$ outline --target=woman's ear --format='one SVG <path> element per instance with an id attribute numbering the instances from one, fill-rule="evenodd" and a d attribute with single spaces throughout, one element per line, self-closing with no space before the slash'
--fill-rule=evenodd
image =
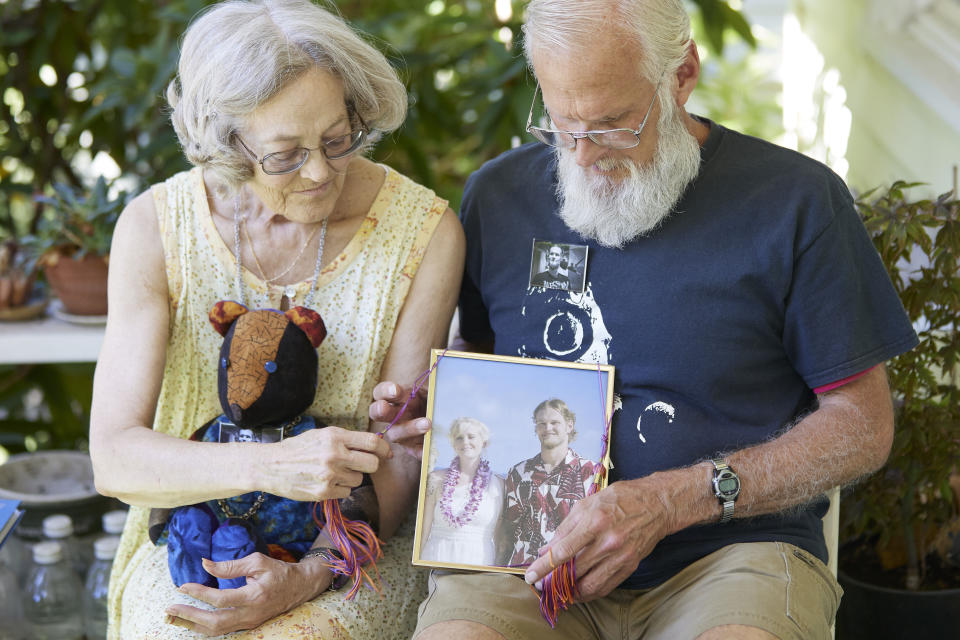
<path id="1" fill-rule="evenodd" d="M 248 312 L 248 308 L 241 304 L 230 300 L 224 300 L 216 303 L 209 313 L 209 319 L 214 328 L 220 335 L 225 337 L 231 326 L 236 319 Z"/>

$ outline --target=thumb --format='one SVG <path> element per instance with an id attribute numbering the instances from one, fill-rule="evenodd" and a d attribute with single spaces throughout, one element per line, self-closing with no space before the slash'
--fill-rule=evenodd
<path id="1" fill-rule="evenodd" d="M 241 577 L 246 577 L 253 574 L 253 564 L 248 560 L 251 556 L 246 557 L 234 560 L 228 560 L 216 562 L 206 558 L 202 559 L 203 568 L 210 574 L 217 578 L 227 579 Z"/>

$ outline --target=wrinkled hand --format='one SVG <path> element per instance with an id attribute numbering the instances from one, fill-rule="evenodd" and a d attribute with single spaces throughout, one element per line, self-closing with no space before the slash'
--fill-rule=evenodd
<path id="1" fill-rule="evenodd" d="M 221 590 L 193 583 L 182 584 L 179 591 L 216 607 L 212 611 L 183 604 L 174 604 L 166 609 L 168 623 L 211 636 L 215 636 L 234 631 L 252 629 L 314 597 L 328 586 L 333 577 L 329 571 L 324 571 L 325 577 L 319 577 L 303 565 L 288 563 L 255 553 L 240 559 L 220 562 L 203 559 L 203 566 L 212 575 L 222 578 L 246 577 L 248 583 L 241 588 Z"/>
<path id="2" fill-rule="evenodd" d="M 409 454 L 421 460 L 422 456 L 424 434 L 431 428 L 431 421 L 425 417 L 427 392 L 426 385 L 420 387 L 414 397 L 410 398 L 412 387 L 406 387 L 393 382 L 386 381 L 377 384 L 373 391 L 374 401 L 370 404 L 369 416 L 374 421 L 388 424 L 394 420 L 405 403 L 409 402 L 402 416 L 385 434 L 384 438 L 403 447 Z"/>
<path id="3" fill-rule="evenodd" d="M 298 501 L 316 501 L 348 497 L 352 488 L 360 485 L 364 473 L 374 473 L 379 467 L 382 460 L 393 457 L 389 444 L 372 432 L 346 430 L 339 427 L 330 426 L 325 428 L 308 430 L 301 434 L 264 447 L 264 455 L 268 456 L 265 465 L 265 491 Z"/>
<path id="4" fill-rule="evenodd" d="M 540 550 L 540 557 L 529 566 L 525 574 L 526 581 L 531 584 L 539 582 L 556 567 L 574 557 L 580 601 L 588 601 L 608 594 L 630 575 L 660 540 L 670 532 L 669 525 L 670 515 L 657 497 L 655 491 L 642 489 L 645 478 L 626 482 L 615 482 L 604 489 L 579 501 L 559 526 L 550 542 Z"/>

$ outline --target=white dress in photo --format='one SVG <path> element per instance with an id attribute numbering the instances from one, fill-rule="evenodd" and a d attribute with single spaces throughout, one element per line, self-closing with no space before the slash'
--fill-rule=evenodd
<path id="1" fill-rule="evenodd" d="M 441 500 L 437 500 L 434 510 L 433 520 L 429 536 L 421 550 L 421 558 L 444 563 L 491 566 L 495 560 L 494 535 L 501 512 L 504 498 L 503 487 L 503 480 L 492 473 L 490 480 L 476 512 L 470 521 L 460 526 L 452 525 L 442 512 Z M 450 508 L 454 515 L 459 515 L 465 507 L 469 498 L 471 485 L 465 484 L 454 487 Z"/>

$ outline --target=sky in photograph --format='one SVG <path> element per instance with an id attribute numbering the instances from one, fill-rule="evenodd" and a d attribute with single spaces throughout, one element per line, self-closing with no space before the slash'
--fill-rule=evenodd
<path id="1" fill-rule="evenodd" d="M 492 437 L 484 456 L 490 461 L 491 469 L 501 477 L 515 464 L 539 453 L 540 445 L 535 433 L 532 415 L 534 409 L 543 399 L 556 398 L 564 400 L 576 416 L 577 437 L 571 446 L 580 456 L 597 461 L 601 452 L 607 377 L 606 371 L 601 375 L 594 369 L 582 369 L 474 359 L 447 355 L 438 362 L 433 398 L 433 429 L 430 444 L 435 456 L 432 468 L 446 468 L 455 455 L 449 441 L 449 426 L 456 417 L 473 417 L 490 427 Z"/>

